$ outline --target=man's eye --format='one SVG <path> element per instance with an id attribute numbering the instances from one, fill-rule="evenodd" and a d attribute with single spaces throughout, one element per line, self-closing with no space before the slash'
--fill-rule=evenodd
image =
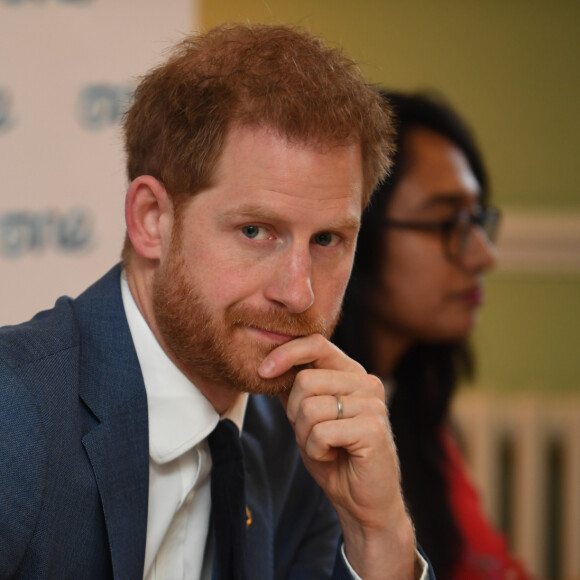
<path id="1" fill-rule="evenodd" d="M 242 227 L 241 231 L 247 238 L 252 239 L 265 238 L 265 229 L 255 225 L 248 225 Z"/>
<path id="2" fill-rule="evenodd" d="M 338 235 L 327 232 L 322 232 L 314 236 L 314 242 L 321 246 L 329 247 L 336 246 L 340 241 Z"/>

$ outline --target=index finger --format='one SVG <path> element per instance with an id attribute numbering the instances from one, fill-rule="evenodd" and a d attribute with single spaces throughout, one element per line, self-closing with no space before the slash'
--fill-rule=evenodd
<path id="1" fill-rule="evenodd" d="M 347 356 L 336 346 L 319 334 L 314 334 L 292 340 L 281 345 L 268 354 L 258 369 L 259 375 L 264 378 L 272 378 L 280 375 L 297 365 L 308 365 L 315 368 L 334 370 L 366 374 L 365 369 L 357 362 Z"/>

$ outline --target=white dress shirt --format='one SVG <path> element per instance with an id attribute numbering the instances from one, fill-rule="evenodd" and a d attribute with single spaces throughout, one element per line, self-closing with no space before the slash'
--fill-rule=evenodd
<path id="1" fill-rule="evenodd" d="M 211 404 L 174 364 L 164 352 L 140 312 L 130 292 L 124 272 L 121 281 L 123 302 L 132 337 L 140 364 L 147 394 L 148 405 L 150 458 L 148 516 L 144 576 L 145 580 L 210 580 L 213 550 L 208 538 L 211 506 L 210 481 L 211 459 L 207 437 L 214 429 L 220 417 Z M 228 414 L 241 431 L 247 399 L 244 394 Z"/>

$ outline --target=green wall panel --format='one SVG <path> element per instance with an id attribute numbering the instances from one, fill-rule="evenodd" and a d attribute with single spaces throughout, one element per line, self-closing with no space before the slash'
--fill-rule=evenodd
<path id="1" fill-rule="evenodd" d="M 478 357 L 478 381 L 486 388 L 517 391 L 532 390 L 547 393 L 572 393 L 580 390 L 580 274 L 570 274 L 498 273 L 489 277 L 486 290 L 486 304 L 482 310 L 480 324 L 475 336 L 474 344 Z"/>

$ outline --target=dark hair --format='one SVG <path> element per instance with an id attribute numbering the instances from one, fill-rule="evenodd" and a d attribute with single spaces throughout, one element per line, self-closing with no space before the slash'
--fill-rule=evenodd
<path id="1" fill-rule="evenodd" d="M 415 343 L 399 360 L 391 378 L 394 388 L 389 404 L 390 419 L 400 459 L 403 491 L 407 505 L 414 522 L 418 540 L 431 559 L 438 578 L 449 577 L 461 551 L 462 538 L 452 513 L 443 470 L 447 460 L 440 433 L 448 418 L 449 404 L 459 378 L 471 376 L 473 369 L 473 359 L 466 340 L 453 343 Z M 383 98 L 390 104 L 395 115 L 397 131 L 396 150 L 392 172 L 377 188 L 363 218 L 352 276 L 345 297 L 341 319 L 333 336 L 334 342 L 351 357 L 359 361 L 369 373 L 379 374 L 380 364 L 372 359 L 369 331 L 371 292 L 380 285 L 384 229 L 381 224 L 399 180 L 406 169 L 408 152 L 405 145 L 409 132 L 416 128 L 426 128 L 444 136 L 463 151 L 481 187 L 483 204 L 487 196 L 488 182 L 482 160 L 470 131 L 454 111 L 439 98 L 430 95 L 381 92 Z"/>

